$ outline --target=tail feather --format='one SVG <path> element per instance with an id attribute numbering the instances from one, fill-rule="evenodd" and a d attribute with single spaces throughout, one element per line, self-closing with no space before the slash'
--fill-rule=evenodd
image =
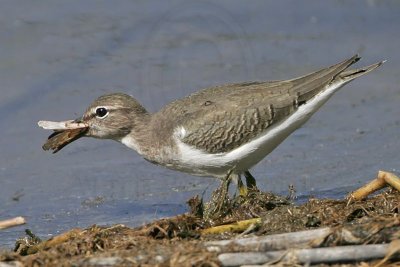
<path id="1" fill-rule="evenodd" d="M 356 54 L 354 56 L 339 63 L 315 72 L 292 80 L 293 86 L 290 92 L 298 96 L 298 101 L 301 102 L 307 101 L 324 89 L 328 85 L 336 81 L 340 74 L 346 71 L 347 68 L 359 61 L 361 57 Z"/>
<path id="2" fill-rule="evenodd" d="M 326 85 L 328 83 L 341 73 L 345 71 L 346 69 L 360 60 L 362 58 L 357 54 L 352 57 L 334 65 L 306 75 L 301 77 L 296 78 L 292 80 L 294 84 L 292 91 L 295 92 L 300 92 L 301 94 L 305 87 L 315 91 L 315 87 L 322 86 Z M 310 85 L 306 87 L 305 85 Z"/>
<path id="3" fill-rule="evenodd" d="M 386 60 L 379 62 L 362 68 L 356 69 L 348 70 L 341 72 L 338 76 L 338 78 L 346 81 L 347 82 L 348 82 L 365 74 L 368 73 L 382 65 L 382 64 L 386 62 Z M 336 80 L 335 78 L 334 81 Z"/>
<path id="4" fill-rule="evenodd" d="M 330 85 L 336 83 L 346 84 L 354 79 L 363 75 L 375 69 L 384 63 L 384 61 L 379 62 L 372 65 L 357 69 L 346 70 L 353 64 L 360 60 L 360 55 L 354 55 L 354 56 L 337 64 L 313 73 L 307 75 L 302 77 L 291 80 L 293 86 L 290 90 L 292 94 L 297 94 L 299 102 L 303 102 L 307 101 L 313 97 L 320 92 L 326 89 Z"/>

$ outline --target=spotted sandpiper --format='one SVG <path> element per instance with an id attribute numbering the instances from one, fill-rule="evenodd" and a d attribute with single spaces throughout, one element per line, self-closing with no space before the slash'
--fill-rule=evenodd
<path id="1" fill-rule="evenodd" d="M 347 70 L 361 58 L 357 55 L 337 64 L 298 78 L 282 81 L 250 82 L 228 84 L 204 89 L 169 104 L 156 113 L 149 113 L 134 97 L 121 93 L 114 93 L 101 96 L 92 103 L 82 117 L 76 120 L 57 122 L 39 121 L 38 126 L 54 131 L 42 148 L 56 153 L 66 145 L 83 136 L 116 140 L 135 150 L 148 161 L 172 169 L 199 176 L 209 176 L 221 178 L 235 178 L 239 180 L 241 175 L 246 176 L 247 187 L 255 187 L 256 183 L 249 170 L 266 156 L 294 131 L 307 121 L 336 91 L 349 82 L 379 67 L 384 61 L 363 68 Z"/>

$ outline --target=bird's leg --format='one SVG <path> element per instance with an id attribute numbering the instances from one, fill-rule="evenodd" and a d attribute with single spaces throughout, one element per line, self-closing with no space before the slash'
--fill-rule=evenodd
<path id="1" fill-rule="evenodd" d="M 241 177 L 242 176 L 238 175 L 237 183 L 237 187 L 239 192 L 239 195 L 243 197 L 247 196 L 248 192 L 248 190 L 246 186 L 244 184 L 241 179 Z"/>
<path id="2" fill-rule="evenodd" d="M 232 180 L 231 173 L 232 175 L 232 171 L 229 171 L 225 177 L 223 178 L 219 191 L 220 191 L 217 200 L 217 209 L 215 210 L 221 210 L 225 202 L 228 197 L 229 187 Z"/>
<path id="3" fill-rule="evenodd" d="M 256 181 L 255 179 L 248 170 L 244 172 L 244 177 L 245 175 L 246 181 L 247 189 L 253 190 L 257 190 Z"/>
<path id="4" fill-rule="evenodd" d="M 225 177 L 223 177 L 220 187 L 215 191 L 213 192 L 212 197 L 210 202 L 206 204 L 204 215 L 204 218 L 218 218 L 229 212 L 230 207 L 229 202 L 229 187 L 232 180 L 237 182 L 239 193 L 242 196 L 246 196 L 248 191 L 246 186 L 243 183 L 239 174 L 235 173 L 231 170 L 230 170 Z"/>
<path id="5" fill-rule="evenodd" d="M 235 182 L 236 186 L 237 184 L 237 189 L 239 193 L 239 195 L 244 197 L 246 196 L 248 192 L 247 188 L 242 181 L 240 174 L 231 174 L 231 178 L 230 179 Z"/>

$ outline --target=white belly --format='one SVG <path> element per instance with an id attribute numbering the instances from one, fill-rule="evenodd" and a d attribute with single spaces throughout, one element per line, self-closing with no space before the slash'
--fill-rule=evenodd
<path id="1" fill-rule="evenodd" d="M 346 83 L 340 82 L 331 85 L 306 103 L 298 108 L 298 110 L 285 120 L 270 127 L 262 134 L 249 142 L 229 152 L 212 154 L 195 148 L 184 143 L 180 140 L 186 131 L 182 128 L 177 129 L 176 140 L 180 152 L 174 163 L 166 167 L 199 176 L 205 176 L 224 177 L 230 169 L 235 173 L 239 174 L 255 165 L 271 152 L 286 138 L 294 131 L 307 121 L 311 116 L 315 112 L 327 101 L 331 95 Z"/>

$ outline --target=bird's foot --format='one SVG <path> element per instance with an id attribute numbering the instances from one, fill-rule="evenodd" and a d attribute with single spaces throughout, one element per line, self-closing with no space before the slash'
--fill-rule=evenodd
<path id="1" fill-rule="evenodd" d="M 244 197 L 246 197 L 247 196 L 249 191 L 248 189 L 249 188 L 245 186 L 242 181 L 240 177 L 239 176 L 238 183 L 238 188 L 239 196 Z"/>
<path id="2" fill-rule="evenodd" d="M 244 174 L 244 175 L 246 179 L 246 187 L 243 183 L 239 176 L 238 183 L 238 187 L 239 195 L 242 197 L 246 197 L 248 196 L 250 192 L 259 191 L 256 185 L 256 181 L 249 171 L 245 171 Z"/>

